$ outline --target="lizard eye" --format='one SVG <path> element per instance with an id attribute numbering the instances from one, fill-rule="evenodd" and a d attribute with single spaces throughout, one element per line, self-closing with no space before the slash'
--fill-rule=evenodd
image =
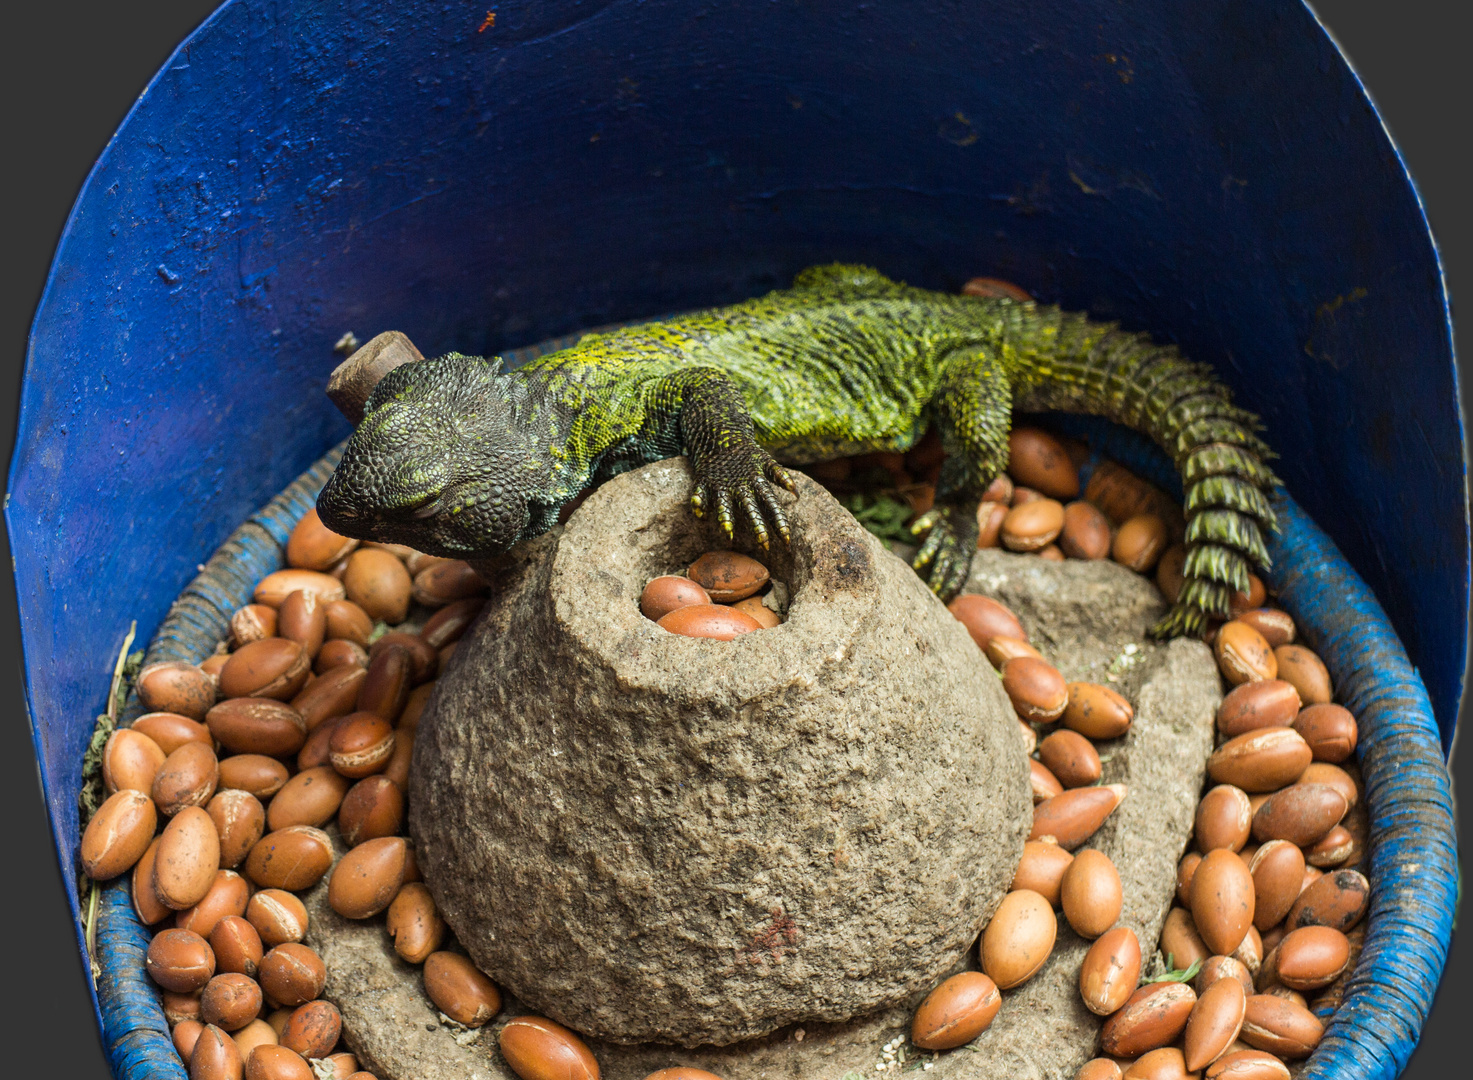
<path id="1" fill-rule="evenodd" d="M 433 516 L 443 508 L 444 502 L 444 495 L 437 495 L 432 497 L 424 504 L 418 507 L 412 512 L 412 516 L 417 519 L 423 519 Z"/>

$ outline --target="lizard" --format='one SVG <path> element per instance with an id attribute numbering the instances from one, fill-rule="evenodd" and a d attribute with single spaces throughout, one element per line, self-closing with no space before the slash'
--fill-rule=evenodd
<path id="1" fill-rule="evenodd" d="M 428 554 L 468 560 L 489 559 L 555 526 L 564 507 L 617 474 L 660 459 L 686 454 L 693 472 L 692 512 L 713 517 L 730 542 L 743 521 L 761 548 L 792 539 L 778 488 L 797 493 L 788 468 L 876 450 L 905 451 L 934 425 L 946 453 L 933 507 L 912 525 L 921 542 L 912 564 L 944 602 L 964 585 L 978 533 L 976 513 L 981 494 L 1006 465 L 1012 411 L 1074 411 L 1104 416 L 1151 436 L 1173 459 L 1184 483 L 1187 551 L 1179 596 L 1151 633 L 1158 638 L 1203 633 L 1211 616 L 1227 617 L 1231 593 L 1248 591 L 1250 568 L 1269 566 L 1264 533 L 1277 527 L 1269 496 L 1277 483 L 1257 417 L 1239 407 L 1208 365 L 1187 361 L 1174 346 L 1045 303 L 931 291 L 894 281 L 868 266 L 835 263 L 801 271 L 791 287 L 736 304 L 584 336 L 575 344 L 508 371 L 498 360 L 451 354 L 399 366 L 381 378 L 316 505 L 324 525 L 346 536 L 407 545 Z"/>

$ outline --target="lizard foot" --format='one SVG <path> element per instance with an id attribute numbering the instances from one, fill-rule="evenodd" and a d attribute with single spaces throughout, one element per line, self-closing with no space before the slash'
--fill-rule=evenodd
<path id="1" fill-rule="evenodd" d="M 716 519 L 729 540 L 734 537 L 738 507 L 753 529 L 759 547 L 767 551 L 772 531 L 776 532 L 785 546 L 792 538 L 784 510 L 776 498 L 774 484 L 796 495 L 796 487 L 790 474 L 760 447 L 740 455 L 729 455 L 711 468 L 699 471 L 691 499 L 692 512 L 699 518 L 714 509 Z"/>
<path id="2" fill-rule="evenodd" d="M 932 591 L 944 602 L 948 602 L 962 589 L 970 569 L 972 554 L 976 548 L 977 529 L 975 512 L 969 513 L 963 508 L 948 505 L 934 508 L 916 520 L 910 529 L 914 535 L 926 534 L 926 538 L 912 563 L 912 567 L 925 578 Z"/>

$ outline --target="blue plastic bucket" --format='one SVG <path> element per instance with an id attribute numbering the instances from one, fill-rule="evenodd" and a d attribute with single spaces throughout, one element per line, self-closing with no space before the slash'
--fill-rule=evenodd
<path id="1" fill-rule="evenodd" d="M 1216 365 L 1244 404 L 1262 415 L 1288 489 L 1375 592 L 1426 687 L 1445 749 L 1461 698 L 1469 571 L 1462 435 L 1445 292 L 1417 194 L 1362 88 L 1312 14 L 1293 0 L 948 2 L 721 5 L 663 0 L 519 0 L 485 11 L 440 3 L 231 0 L 185 43 L 150 85 L 103 154 L 74 207 L 33 329 L 6 512 L 12 535 L 35 742 L 65 878 L 75 884 L 80 757 L 106 693 L 97 658 L 115 655 L 131 619 L 145 642 L 196 569 L 236 526 L 347 433 L 321 391 L 339 334 L 404 329 L 425 352 L 495 352 L 587 326 L 741 298 L 785 283 L 805 264 L 835 259 L 865 261 L 914 284 L 951 289 L 978 272 L 1012 278 L 1044 299 L 1151 332 Z M 1416 1031 L 1386 1037 L 1401 1062 Z"/>

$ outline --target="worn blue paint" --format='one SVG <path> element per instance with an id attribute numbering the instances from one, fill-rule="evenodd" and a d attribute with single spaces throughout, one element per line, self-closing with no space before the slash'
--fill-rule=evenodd
<path id="1" fill-rule="evenodd" d="M 1308 10 L 1293 0 L 1091 0 L 719 3 L 676 0 L 508 0 L 481 34 L 483 11 L 460 4 L 231 0 L 169 60 L 101 157 L 69 220 L 33 330 L 8 499 L 35 742 L 66 879 L 75 882 L 77 764 L 128 620 L 148 636 L 197 565 L 239 522 L 347 432 L 319 393 L 339 333 L 402 328 L 426 351 L 496 351 L 585 326 L 740 298 L 783 283 L 805 263 L 862 259 L 915 284 L 952 288 L 974 272 L 1010 276 L 1042 297 L 1152 331 L 1215 364 L 1266 422 L 1286 483 L 1376 592 L 1428 688 L 1446 746 L 1460 697 L 1469 573 L 1461 427 L 1441 274 L 1416 194 L 1360 85 Z"/>

